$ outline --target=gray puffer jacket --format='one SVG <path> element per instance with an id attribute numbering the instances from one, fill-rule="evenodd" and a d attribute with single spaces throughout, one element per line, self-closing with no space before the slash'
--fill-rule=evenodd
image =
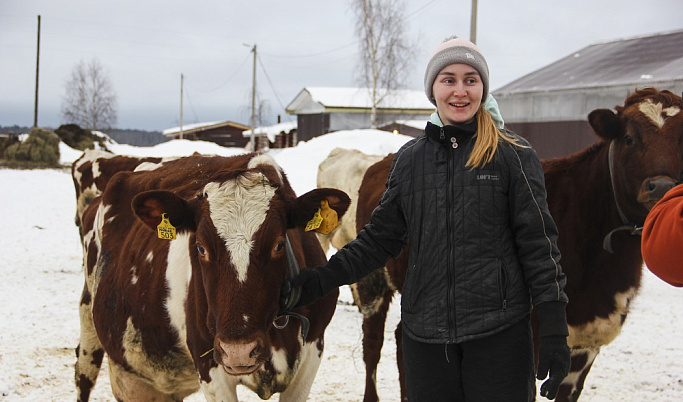
<path id="1" fill-rule="evenodd" d="M 405 144 L 395 155 L 386 184 L 387 188 L 370 221 L 356 238 L 332 257 L 329 265 L 345 269 L 353 283 L 374 270 L 383 267 L 388 259 L 399 255 L 405 244 L 410 244 L 409 266 L 402 294 L 402 324 L 407 334 L 418 341 L 433 343 L 455 343 L 487 336 L 509 327 L 530 313 L 531 303 L 568 302 L 563 290 L 566 280 L 559 264 L 560 254 L 556 244 L 558 232 L 547 206 L 543 172 L 537 155 L 525 140 L 510 132 L 506 132 L 527 147 L 518 147 L 501 141 L 493 161 L 482 168 L 471 169 L 465 165 L 474 145 L 474 128 L 441 127 L 428 123 L 425 134 Z"/>

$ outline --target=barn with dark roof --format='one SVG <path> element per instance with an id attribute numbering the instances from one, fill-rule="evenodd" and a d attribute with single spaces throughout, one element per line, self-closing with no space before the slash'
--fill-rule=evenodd
<path id="1" fill-rule="evenodd" d="M 628 94 L 634 92 L 636 88 L 651 87 L 669 90 L 679 95 L 683 90 L 683 30 L 672 32 L 594 44 L 579 50 L 547 66 L 535 71 L 493 91 L 507 126 L 530 141 L 542 159 L 570 154 L 598 140 L 587 123 L 587 115 L 593 110 L 599 108 L 613 109 L 616 105 L 622 105 Z"/>

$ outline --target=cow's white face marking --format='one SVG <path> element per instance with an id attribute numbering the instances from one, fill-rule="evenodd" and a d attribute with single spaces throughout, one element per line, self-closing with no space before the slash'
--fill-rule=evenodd
<path id="1" fill-rule="evenodd" d="M 253 247 L 254 236 L 265 220 L 267 211 L 271 200 L 275 194 L 275 190 L 263 174 L 255 172 L 249 172 L 235 180 L 227 181 L 223 183 L 210 182 L 204 188 L 204 193 L 209 203 L 210 215 L 218 234 L 224 241 L 230 255 L 231 261 L 237 272 L 238 280 L 243 283 L 246 281 L 250 252 Z"/>
<path id="2" fill-rule="evenodd" d="M 655 124 L 658 128 L 662 128 L 665 122 L 665 118 L 677 115 L 680 111 L 680 107 L 672 106 L 664 109 L 661 103 L 653 103 L 651 99 L 647 99 L 639 104 L 639 110 Z"/>
<path id="3" fill-rule="evenodd" d="M 611 343 L 620 333 L 623 323 L 622 317 L 628 314 L 630 301 L 634 298 L 637 292 L 637 288 L 633 287 L 627 291 L 622 293 L 618 293 L 614 296 L 615 306 L 615 311 L 606 318 L 600 317 L 596 317 L 593 321 L 580 326 L 569 326 L 569 332 L 568 343 L 571 348 L 591 349 L 598 349 L 602 346 Z"/>
<path id="4" fill-rule="evenodd" d="M 190 233 L 180 233 L 175 240 L 170 241 L 167 259 L 166 280 L 168 290 L 168 294 L 166 302 L 166 308 L 168 312 L 171 324 L 176 330 L 180 339 L 180 345 L 184 348 L 186 344 L 186 320 L 185 307 L 191 275 L 191 263 L 189 249 Z"/>

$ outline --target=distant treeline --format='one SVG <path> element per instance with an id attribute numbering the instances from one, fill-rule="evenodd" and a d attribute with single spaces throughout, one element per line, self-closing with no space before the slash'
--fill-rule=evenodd
<path id="1" fill-rule="evenodd" d="M 163 136 L 161 132 L 155 131 L 150 131 L 131 129 L 112 129 L 105 132 L 111 138 L 118 143 L 139 146 L 152 146 L 169 140 L 168 138 Z M 12 126 L 0 126 L 0 133 L 9 134 L 15 134 L 28 133 L 31 131 L 31 127 L 14 125 Z M 55 130 L 51 128 L 47 128 L 53 131 Z"/>

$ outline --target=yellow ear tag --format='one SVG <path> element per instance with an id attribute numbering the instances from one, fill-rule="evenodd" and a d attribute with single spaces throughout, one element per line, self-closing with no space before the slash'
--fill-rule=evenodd
<path id="1" fill-rule="evenodd" d="M 157 227 L 157 232 L 158 238 L 165 240 L 176 240 L 176 229 L 170 222 L 167 213 L 162 213 L 162 219 L 161 223 Z"/>
<path id="2" fill-rule="evenodd" d="M 318 208 L 315 213 L 312 219 L 308 222 L 306 226 L 305 231 L 310 231 L 319 228 L 323 220 L 323 219 L 320 212 L 320 208 Z"/>
<path id="3" fill-rule="evenodd" d="M 321 208 L 316 213 L 314 217 L 307 226 L 306 231 L 313 230 L 319 233 L 327 235 L 338 226 L 338 217 L 337 213 L 334 209 L 330 208 L 327 200 L 321 200 Z"/>

